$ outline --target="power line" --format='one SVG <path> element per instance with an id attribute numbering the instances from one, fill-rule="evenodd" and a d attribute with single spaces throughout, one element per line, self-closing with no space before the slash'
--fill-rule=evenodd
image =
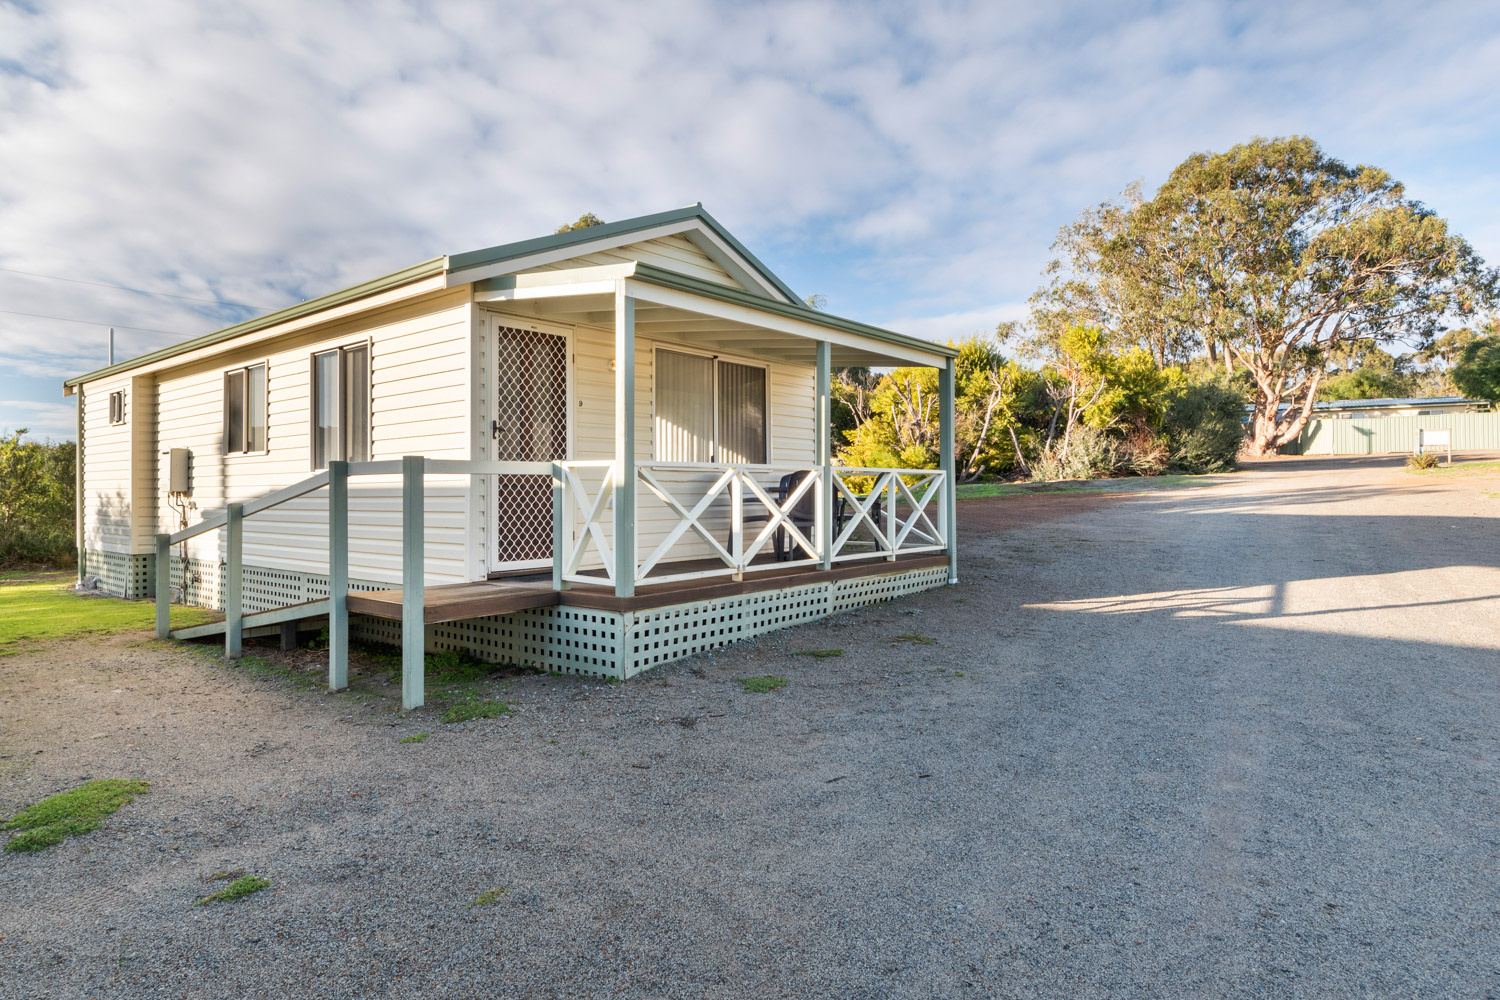
<path id="1" fill-rule="evenodd" d="M 118 323 L 91 321 L 71 318 L 0 309 L 0 314 L 19 316 L 111 328 L 184 337 L 194 335 L 151 328 L 141 328 L 123 325 Z"/>
<path id="2" fill-rule="evenodd" d="M 223 305 L 254 310 L 266 310 L 267 307 L 258 306 L 218 299 L 209 299 L 140 289 L 127 286 L 26 271 L 0 266 L 0 271 L 27 276 L 104 288 L 122 290 L 137 294 L 172 298 L 187 301 L 218 305 Z"/>

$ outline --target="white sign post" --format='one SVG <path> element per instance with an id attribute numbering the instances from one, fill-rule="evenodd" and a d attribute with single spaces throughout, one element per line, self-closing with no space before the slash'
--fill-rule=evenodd
<path id="1" fill-rule="evenodd" d="M 1448 465 L 1452 465 L 1451 436 L 1451 429 L 1418 429 L 1416 433 L 1416 442 L 1414 454 L 1424 454 L 1430 451 L 1442 450 L 1446 452 Z"/>

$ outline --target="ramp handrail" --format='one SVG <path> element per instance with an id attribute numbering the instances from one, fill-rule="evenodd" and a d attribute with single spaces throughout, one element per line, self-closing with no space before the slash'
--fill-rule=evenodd
<path id="1" fill-rule="evenodd" d="M 408 455 L 399 460 L 355 463 L 329 462 L 329 469 L 245 503 L 232 503 L 182 531 L 155 535 L 156 568 L 155 625 L 158 639 L 170 636 L 170 546 L 213 530 L 226 529 L 228 537 L 224 580 L 225 656 L 237 659 L 242 651 L 243 520 L 328 486 L 329 638 L 329 690 L 338 691 L 347 686 L 348 622 L 348 478 L 363 476 L 402 476 L 402 585 L 403 709 L 412 709 L 424 703 L 423 665 L 425 632 L 423 600 L 425 569 L 425 476 L 547 475 L 552 483 L 554 556 L 553 585 L 561 588 L 564 471 L 559 463 L 436 459 Z"/>

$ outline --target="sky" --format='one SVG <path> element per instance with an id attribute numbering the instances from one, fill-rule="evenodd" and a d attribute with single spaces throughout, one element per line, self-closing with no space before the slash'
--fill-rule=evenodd
<path id="1" fill-rule="evenodd" d="M 829 312 L 944 341 L 1023 317 L 1060 226 L 1139 179 L 1150 190 L 1190 153 L 1221 150 L 1255 136 L 1312 135 L 1331 156 L 1385 168 L 1496 263 L 1500 252 L 1500 3 L 1387 2 L 1075 3 L 779 3 L 229 2 L 0 0 L 0 429 L 27 427 L 35 438 L 71 439 L 75 420 L 61 380 L 103 366 L 110 324 L 122 359 L 430 258 L 541 235 L 589 210 L 610 221 L 700 202 L 799 293 L 825 295 Z"/>

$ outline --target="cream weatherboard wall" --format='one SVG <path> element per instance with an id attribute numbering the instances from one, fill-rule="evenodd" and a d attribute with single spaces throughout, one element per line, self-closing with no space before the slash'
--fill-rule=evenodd
<path id="1" fill-rule="evenodd" d="M 246 502 L 311 475 L 311 356 L 333 347 L 370 344 L 372 461 L 415 454 L 436 458 L 470 457 L 469 365 L 471 310 L 467 289 L 456 290 L 259 347 L 224 352 L 211 362 L 161 374 L 158 390 L 157 446 L 162 455 L 175 447 L 188 447 L 193 453 L 190 524 L 232 502 Z M 326 573 L 326 489 L 246 519 L 243 551 L 246 568 L 306 573 Z M 359 581 L 398 583 L 401 577 L 400 484 L 397 476 L 352 480 L 350 492 L 350 577 Z M 429 479 L 426 506 L 427 579 L 435 584 L 472 580 L 477 562 L 466 539 L 470 513 L 470 487 L 463 481 Z M 223 372 L 262 361 L 267 362 L 267 449 L 263 454 L 223 454 Z M 208 533 L 185 542 L 190 568 L 212 578 L 225 556 L 223 531 Z M 156 516 L 165 532 L 182 526 L 167 500 L 166 462 L 158 472 Z M 204 603 L 217 604 L 216 580 L 200 581 Z"/>
<path id="2" fill-rule="evenodd" d="M 154 474 L 154 452 L 150 441 L 155 407 L 154 386 L 150 379 L 123 375 L 90 383 L 77 402 L 82 409 L 82 437 L 88 458 L 82 465 L 81 498 L 85 573 L 99 578 L 105 591 L 130 597 L 144 597 L 149 589 L 148 568 L 154 520 L 149 504 L 143 513 L 132 501 L 136 491 L 149 488 Z M 124 421 L 111 424 L 111 394 L 124 393 Z"/>

